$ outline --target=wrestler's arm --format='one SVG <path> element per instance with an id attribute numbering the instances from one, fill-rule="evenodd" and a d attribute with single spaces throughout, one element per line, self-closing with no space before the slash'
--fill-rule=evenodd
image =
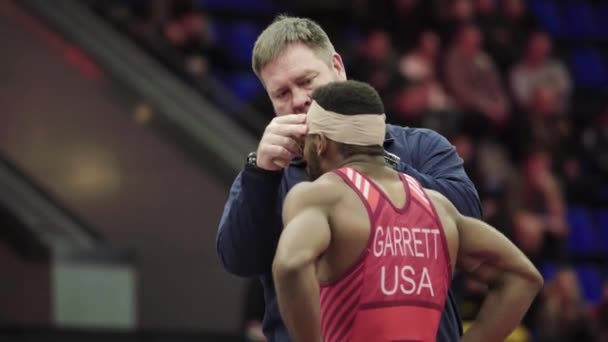
<path id="1" fill-rule="evenodd" d="M 441 205 L 456 227 L 458 234 L 459 243 L 457 259 L 457 267 L 477 279 L 489 285 L 489 290 L 483 302 L 475 321 L 463 337 L 463 341 L 502 341 L 518 326 L 533 300 L 543 286 L 543 278 L 528 258 L 509 240 L 500 232 L 482 221 L 461 215 L 453 205 L 442 195 L 436 192 L 429 191 L 435 203 Z"/>
<path id="2" fill-rule="evenodd" d="M 273 264 L 273 275 L 281 316 L 293 341 L 321 341 L 319 286 L 316 275 L 316 261 L 328 247 L 330 242 L 330 228 L 328 220 L 328 214 L 329 210 L 324 190 L 314 183 L 305 182 L 297 185 L 289 192 L 284 202 L 283 214 L 284 228 L 279 241 Z"/>

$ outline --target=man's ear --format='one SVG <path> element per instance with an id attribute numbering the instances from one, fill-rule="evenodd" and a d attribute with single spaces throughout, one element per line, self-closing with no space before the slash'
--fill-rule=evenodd
<path id="1" fill-rule="evenodd" d="M 346 81 L 347 77 L 343 61 L 341 57 L 338 53 L 334 53 L 332 57 L 332 67 L 337 76 L 341 79 L 339 80 Z"/>

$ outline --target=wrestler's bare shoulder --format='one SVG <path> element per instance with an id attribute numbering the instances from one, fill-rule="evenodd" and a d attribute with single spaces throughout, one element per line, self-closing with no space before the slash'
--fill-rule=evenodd
<path id="1" fill-rule="evenodd" d="M 449 199 L 442 194 L 437 191 L 425 188 L 424 191 L 429 197 L 431 201 L 435 206 L 436 209 L 440 211 L 440 213 L 444 213 L 450 217 L 454 217 L 458 215 L 457 209 L 454 206 L 449 200 Z"/>
<path id="2" fill-rule="evenodd" d="M 326 173 L 314 181 L 310 182 L 309 181 L 301 182 L 294 186 L 289 192 L 286 200 L 294 200 L 303 203 L 332 204 L 340 200 L 349 188 L 340 177 L 333 173 Z"/>

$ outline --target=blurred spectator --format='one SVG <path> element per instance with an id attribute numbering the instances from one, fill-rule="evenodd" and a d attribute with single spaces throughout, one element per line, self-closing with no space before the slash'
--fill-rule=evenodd
<path id="1" fill-rule="evenodd" d="M 568 102 L 571 92 L 571 82 L 569 74 L 565 66 L 559 61 L 551 57 L 552 51 L 552 44 L 550 39 L 544 32 L 535 32 L 529 38 L 524 58 L 512 69 L 510 77 L 511 89 L 519 106 L 523 108 L 529 108 L 535 89 L 541 86 L 552 87 L 555 92 L 558 99 L 560 100 L 558 110 L 564 112 L 567 108 Z"/>
<path id="2" fill-rule="evenodd" d="M 183 13 L 170 21 L 164 26 L 164 35 L 169 42 L 183 54 L 186 69 L 194 76 L 201 76 L 207 73 L 211 64 L 214 67 L 227 69 L 232 67 L 229 56 L 221 49 L 214 45 L 209 26 L 209 19 L 203 12 L 194 10 Z"/>
<path id="3" fill-rule="evenodd" d="M 401 74 L 408 79 L 413 80 L 434 80 L 436 76 L 436 65 L 438 56 L 440 49 L 440 40 L 437 34 L 431 31 L 423 31 L 417 39 L 417 45 L 407 54 L 401 58 L 399 66 Z"/>
<path id="4" fill-rule="evenodd" d="M 404 82 L 403 85 L 398 88 L 391 104 L 392 109 L 391 113 L 396 122 L 406 125 L 414 125 L 416 126 L 420 124 L 419 120 L 429 108 L 429 92 L 422 82 L 411 81 L 409 82 Z"/>
<path id="5" fill-rule="evenodd" d="M 383 19 L 387 20 L 389 24 L 388 28 L 393 35 L 396 48 L 400 51 L 404 51 L 412 47 L 411 44 L 416 41 L 417 37 L 430 20 L 430 14 L 427 8 L 429 1 L 419 0 L 392 0 L 389 15 Z M 374 1 L 374 6 L 377 6 L 377 1 Z"/>
<path id="6" fill-rule="evenodd" d="M 141 37 L 155 35 L 161 31 L 163 25 L 169 20 L 172 15 L 173 10 L 178 10 L 174 7 L 176 4 L 175 2 L 172 6 L 171 2 L 163 0 L 153 0 L 143 5 L 135 5 L 131 7 L 131 10 L 135 16 L 136 19 L 131 22 L 129 28 L 134 35 Z"/>
<path id="7" fill-rule="evenodd" d="M 476 0 L 475 3 L 475 11 L 478 18 L 489 18 L 493 17 L 495 13 L 496 1 L 494 0 Z"/>
<path id="8" fill-rule="evenodd" d="M 598 341 L 604 342 L 608 340 L 608 279 L 606 279 L 603 285 L 602 296 L 599 303 L 594 307 L 593 312 L 593 316 L 597 323 L 598 333 Z"/>
<path id="9" fill-rule="evenodd" d="M 480 197 L 482 206 L 483 220 L 495 227 L 510 238 L 512 235 L 511 224 L 505 199 L 506 190 L 512 174 L 515 170 L 508 157 L 508 155 L 502 146 L 498 144 L 487 142 L 481 142 L 476 144 L 473 139 L 465 134 L 460 134 L 451 140 L 459 155 L 463 160 L 465 171 L 475 185 Z"/>
<path id="10" fill-rule="evenodd" d="M 488 222 L 508 236 L 512 235 L 510 228 L 510 222 L 508 218 L 506 203 L 504 199 L 507 188 L 513 173 L 516 171 L 509 158 L 505 148 L 501 145 L 487 141 L 479 143 L 477 150 L 478 183 L 476 183 L 482 204 L 483 210 L 483 219 Z"/>
<path id="11" fill-rule="evenodd" d="M 480 182 L 480 177 L 477 165 L 477 152 L 475 144 L 469 136 L 465 134 L 460 134 L 455 136 L 451 141 L 455 148 L 458 154 L 463 160 L 464 167 L 467 174 L 471 180 L 477 187 Z"/>
<path id="12" fill-rule="evenodd" d="M 558 165 L 562 162 L 561 157 L 564 152 L 568 150 L 570 143 L 570 126 L 565 115 L 560 112 L 560 103 L 557 92 L 552 87 L 543 85 L 535 88 L 532 92 L 529 104 L 525 115 L 520 115 L 515 126 L 511 132 L 510 138 L 511 138 L 510 144 L 513 149 L 513 155 L 516 160 L 520 160 L 526 154 L 531 146 L 535 148 L 541 148 L 549 152 L 554 159 L 555 164 Z"/>
<path id="13" fill-rule="evenodd" d="M 564 256 L 563 245 L 568 232 L 568 227 L 565 217 L 565 205 L 562 192 L 555 176 L 551 170 L 551 158 L 546 152 L 540 150 L 530 152 L 524 162 L 519 173 L 513 176 L 509 184 L 507 203 L 510 215 L 513 219 L 514 239 L 518 245 L 533 261 L 543 257 L 560 258 Z"/>
<path id="14" fill-rule="evenodd" d="M 393 41 L 395 49 L 401 52 L 411 48 L 421 30 L 428 25 L 431 19 L 428 7 L 429 1 L 415 0 L 398 0 L 376 1 L 365 0 L 361 1 L 355 1 L 357 15 L 359 22 L 363 22 L 365 27 L 372 28 L 381 28 L 391 33 L 394 38 Z"/>
<path id="15" fill-rule="evenodd" d="M 475 8 L 476 16 L 475 21 L 483 33 L 484 32 L 486 35 L 486 45 L 487 41 L 492 39 L 492 28 L 496 25 L 499 20 L 499 17 L 496 10 L 496 0 L 475 0 Z"/>
<path id="16" fill-rule="evenodd" d="M 605 176 L 608 175 L 608 106 L 604 112 L 595 119 L 583 132 L 582 137 L 582 145 L 594 168 L 601 174 Z"/>
<path id="17" fill-rule="evenodd" d="M 525 37 L 526 32 L 530 31 L 536 27 L 536 23 L 534 19 L 527 11 L 524 0 L 501 0 L 501 13 L 507 24 L 517 31 L 521 33 L 520 36 L 521 38 Z"/>
<path id="18" fill-rule="evenodd" d="M 571 268 L 565 268 L 557 273 L 554 279 L 547 283 L 541 295 L 541 303 L 538 312 L 538 325 L 539 339 L 541 342 L 548 341 L 572 342 L 585 341 L 595 341 L 593 322 L 588 314 L 584 303 L 582 299 L 581 293 L 576 274 Z"/>
<path id="19" fill-rule="evenodd" d="M 474 17 L 475 9 L 473 5 L 471 0 L 451 0 L 450 15 L 450 19 L 454 21 L 455 23 L 459 24 L 463 24 L 471 22 Z"/>
<path id="20" fill-rule="evenodd" d="M 424 127 L 432 129 L 443 135 L 451 136 L 456 133 L 458 118 L 458 114 L 447 110 L 442 106 L 438 106 L 433 97 L 436 90 L 432 81 L 410 81 L 401 79 L 396 82 L 395 90 L 391 92 L 386 101 L 390 122 L 400 125 L 418 127 Z"/>
<path id="21" fill-rule="evenodd" d="M 383 15 L 375 15 L 378 19 L 377 26 L 385 27 L 394 37 L 393 42 L 395 49 L 402 52 L 412 48 L 412 44 L 415 44 L 416 40 L 423 28 L 427 26 L 431 20 L 430 11 L 427 6 L 430 1 L 416 0 L 392 0 L 388 1 L 367 1 L 369 7 L 366 15 L 369 16 L 369 13 L 376 13 L 380 10 Z"/>
<path id="22" fill-rule="evenodd" d="M 422 118 L 430 112 L 430 98 L 428 88 L 423 81 L 404 81 L 397 88 L 392 98 L 389 102 L 390 113 L 392 122 L 402 125 L 411 126 L 420 126 L 422 123 Z"/>
<path id="23" fill-rule="evenodd" d="M 164 53 L 170 62 L 176 64 L 191 75 L 196 77 L 206 74 L 211 67 L 224 69 L 233 67 L 231 60 L 224 50 L 218 47 L 213 40 L 209 26 L 210 21 L 206 14 L 195 6 L 192 0 L 153 0 L 144 2 L 103 1 L 106 7 L 102 7 L 101 11 L 120 24 L 139 42 L 156 53 Z"/>
<path id="24" fill-rule="evenodd" d="M 386 31 L 378 30 L 374 30 L 367 35 L 359 49 L 353 63 L 352 74 L 352 78 L 366 82 L 372 85 L 381 93 L 387 93 L 392 83 L 397 67 L 395 54 L 392 48 L 390 35 Z"/>
<path id="25" fill-rule="evenodd" d="M 495 9 L 496 2 L 492 0 L 478 0 L 478 13 L 477 20 L 482 30 L 486 34 L 485 47 L 488 52 L 493 58 L 501 71 L 505 71 L 518 59 L 529 30 L 535 26 L 534 20 L 527 14 L 523 1 L 519 0 L 505 0 L 498 2 L 501 4 L 499 13 Z"/>
<path id="26" fill-rule="evenodd" d="M 442 40 L 447 42 L 452 37 L 454 32 L 464 25 L 472 23 L 475 17 L 475 8 L 471 0 L 444 0 L 440 2 L 438 17 L 440 18 L 439 26 L 439 30 Z"/>
<path id="27" fill-rule="evenodd" d="M 500 76 L 492 60 L 481 48 L 482 40 L 482 34 L 475 25 L 466 25 L 459 30 L 446 58 L 445 69 L 447 85 L 454 99 L 460 110 L 466 113 L 465 124 L 470 132 L 477 135 L 494 127 L 501 127 L 508 120 L 508 100 L 501 83 Z"/>
<path id="28" fill-rule="evenodd" d="M 402 76 L 409 80 L 427 83 L 429 90 L 429 108 L 434 111 L 440 111 L 449 109 L 449 100 L 442 86 L 437 79 L 437 66 L 440 49 L 440 38 L 434 31 L 423 31 L 418 38 L 418 43 L 415 48 L 401 58 L 399 62 L 399 70 Z"/>

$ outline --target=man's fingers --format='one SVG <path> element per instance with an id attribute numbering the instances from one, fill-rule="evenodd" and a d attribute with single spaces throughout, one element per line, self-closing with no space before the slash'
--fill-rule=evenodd
<path id="1" fill-rule="evenodd" d="M 295 138 L 303 136 L 307 133 L 307 126 L 304 124 L 283 124 L 279 125 L 273 125 L 271 129 L 271 133 L 282 136 L 287 137 L 291 137 Z"/>
<path id="2" fill-rule="evenodd" d="M 282 124 L 301 124 L 306 122 L 306 114 L 288 114 L 284 115 L 278 116 L 273 119 L 273 123 Z"/>
<path id="3" fill-rule="evenodd" d="M 292 153 L 285 148 L 281 146 L 277 145 L 268 145 L 267 144 L 266 149 L 267 154 L 274 163 L 277 164 L 276 161 L 285 161 L 287 164 L 296 155 Z"/>
<path id="4" fill-rule="evenodd" d="M 275 118 L 267 127 L 261 142 L 258 148 L 258 166 L 265 169 L 274 170 L 278 167 L 282 168 L 286 167 L 293 158 L 301 153 L 300 148 L 300 142 L 302 137 L 307 133 L 306 118 L 306 114 L 290 114 Z"/>
<path id="5" fill-rule="evenodd" d="M 288 166 L 288 162 L 283 160 L 277 159 L 273 159 L 272 162 L 278 167 L 282 168 L 286 168 Z"/>
<path id="6" fill-rule="evenodd" d="M 300 147 L 297 141 L 290 137 L 281 136 L 281 135 L 272 134 L 267 136 L 266 143 L 274 145 L 282 146 L 290 152 L 295 155 L 300 153 Z"/>

